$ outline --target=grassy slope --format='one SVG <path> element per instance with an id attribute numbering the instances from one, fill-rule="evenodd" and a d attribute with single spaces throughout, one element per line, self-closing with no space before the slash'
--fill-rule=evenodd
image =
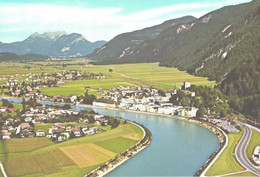
<path id="1" fill-rule="evenodd" d="M 243 171 L 244 169 L 239 164 L 236 160 L 234 156 L 233 157 L 234 151 L 236 146 L 243 134 L 243 131 L 237 134 L 228 134 L 229 140 L 229 141 L 228 145 L 224 151 L 213 165 L 206 174 L 206 176 L 213 176 L 222 175 L 235 172 Z"/>
<path id="2" fill-rule="evenodd" d="M 107 131 L 99 134 L 86 136 L 79 139 L 74 139 L 61 143 L 55 144 L 51 142 L 51 144 L 46 143 L 41 146 L 31 142 L 42 142 L 38 138 L 24 139 L 13 139 L 6 143 L 9 150 L 11 146 L 12 151 L 10 151 L 6 157 L 3 153 L 3 141 L 1 144 L 1 152 L 0 157 L 2 157 L 2 162 L 5 158 L 9 159 L 4 162 L 7 173 L 12 176 L 21 176 L 25 175 L 34 176 L 46 176 L 47 173 L 49 177 L 50 176 L 82 176 L 88 172 L 94 169 L 102 163 L 104 162 L 104 158 L 97 156 L 95 150 L 95 146 L 97 147 L 97 151 L 104 148 L 109 152 L 113 154 L 108 148 L 95 145 L 93 145 L 99 142 L 105 141 L 109 147 L 114 143 L 113 139 L 123 140 L 118 142 L 118 148 L 123 151 L 123 148 L 126 149 L 132 146 L 134 142 L 138 142 L 130 139 L 120 137 L 133 133 L 137 133 L 138 134 L 142 133 L 141 129 L 131 124 L 127 124 L 125 125 L 120 125 L 117 129 L 112 129 L 106 128 Z M 83 152 L 87 152 L 91 151 L 90 155 L 94 157 L 98 157 L 98 161 L 92 160 L 91 166 L 87 166 L 80 167 L 76 165 L 77 159 L 70 158 L 63 152 L 64 148 L 69 148 L 82 150 Z M 19 147 L 23 147 L 23 149 L 18 149 L 13 146 Z M 22 142 L 27 141 L 25 146 Z M 25 159 L 27 163 L 23 163 Z M 48 163 L 45 162 L 47 158 Z M 44 164 L 50 164 L 48 165 L 42 165 Z M 18 166 L 20 168 L 14 168 Z M 83 163 L 88 163 L 88 161 Z M 107 160 L 107 156 L 105 159 Z"/>
<path id="3" fill-rule="evenodd" d="M 252 135 L 249 143 L 246 150 L 247 157 L 250 159 L 252 159 L 252 155 L 256 146 L 259 145 L 260 145 L 260 133 L 257 131 L 253 129 L 252 130 Z"/>

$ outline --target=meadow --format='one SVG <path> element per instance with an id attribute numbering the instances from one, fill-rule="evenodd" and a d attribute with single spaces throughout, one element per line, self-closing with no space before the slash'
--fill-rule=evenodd
<path id="1" fill-rule="evenodd" d="M 244 131 L 239 132 L 241 133 L 232 134 L 228 134 L 229 142 L 227 147 L 226 148 L 217 160 L 209 170 L 206 174 L 206 176 L 217 176 L 231 173 L 235 172 L 244 171 L 244 169 L 236 160 L 235 156 L 233 156 L 234 152 L 235 152 L 235 148 L 237 144 L 242 136 Z"/>
<path id="2" fill-rule="evenodd" d="M 149 86 L 166 91 L 171 90 L 178 88 L 183 85 L 183 81 L 188 81 L 195 85 L 199 85 L 214 86 L 216 81 L 210 81 L 206 78 L 202 77 L 198 77 L 191 75 L 186 72 L 173 68 L 159 67 L 157 63 L 139 63 L 137 64 L 131 64 L 109 65 L 97 65 L 99 66 L 91 65 L 86 65 L 83 70 L 92 73 L 101 73 L 107 76 L 107 78 L 102 80 L 95 79 L 93 80 L 88 80 L 74 81 L 64 84 L 59 85 L 58 87 L 50 88 L 42 88 L 41 91 L 48 95 L 61 95 L 68 96 L 73 94 L 80 95 L 84 95 L 84 88 L 89 85 L 91 88 L 90 94 L 96 95 L 97 88 L 103 88 L 104 90 L 108 90 L 113 87 L 122 86 L 132 85 L 137 86 Z M 109 69 L 113 69 L 113 72 L 109 72 Z"/>
<path id="3" fill-rule="evenodd" d="M 100 80 L 96 79 L 90 80 L 86 80 L 74 81 L 63 84 L 58 85 L 58 87 L 46 88 L 42 88 L 41 92 L 51 96 L 56 95 L 68 96 L 73 94 L 80 95 L 84 95 L 84 88 L 89 85 L 91 88 L 90 94 L 98 95 L 96 92 L 98 88 L 103 88 L 104 90 L 108 90 L 113 87 L 122 86 L 132 85 L 137 86 L 151 86 L 155 88 L 161 89 L 165 91 L 180 87 L 184 81 L 188 81 L 192 84 L 199 85 L 214 86 L 216 81 L 209 81 L 208 78 L 203 77 L 199 77 L 191 75 L 184 71 L 180 71 L 175 68 L 160 67 L 157 63 L 146 63 L 130 64 L 108 65 L 91 65 L 85 60 L 74 60 L 76 61 L 58 62 L 48 62 L 10 63 L 1 63 L 0 68 L 0 83 L 5 83 L 4 77 L 5 79 L 12 78 L 16 78 L 16 74 L 22 75 L 23 74 L 38 74 L 43 72 L 48 73 L 60 72 L 67 70 L 79 70 L 83 72 L 88 72 L 97 74 L 101 73 L 107 76 L 106 79 Z M 19 81 L 22 82 L 23 81 L 23 77 L 20 77 Z M 113 72 L 109 72 L 109 69 L 113 69 Z"/>
<path id="4" fill-rule="evenodd" d="M 252 128 L 252 133 L 251 138 L 248 145 L 246 150 L 246 154 L 249 159 L 253 161 L 252 156 L 253 153 L 256 146 L 259 145 L 260 145 L 260 140 L 259 136 L 260 138 L 260 133 L 257 131 L 253 129 Z"/>
<path id="5" fill-rule="evenodd" d="M 143 134 L 142 130 L 138 127 L 130 123 L 125 124 L 121 124 L 116 129 L 112 129 L 107 126 L 105 132 L 93 135 L 88 135 L 84 137 L 65 141 L 65 142 L 56 144 L 46 138 L 13 139 L 1 141 L 0 150 L 0 154 L 1 160 L 8 175 L 13 177 L 20 176 L 35 176 L 39 177 L 46 176 L 83 176 L 107 161 L 113 158 L 118 154 L 133 146 L 135 144 L 142 138 Z M 130 137 L 134 134 L 138 135 L 139 139 L 132 140 Z M 36 128 L 45 128 L 51 126 L 48 124 L 46 125 L 42 125 Z M 117 142 L 116 145 L 113 143 Z"/>
<path id="6" fill-rule="evenodd" d="M 243 134 L 244 134 L 244 130 L 239 133 L 233 134 L 228 134 L 229 142 L 227 147 L 226 148 L 217 160 L 209 170 L 206 174 L 206 176 L 218 176 L 222 175 L 229 176 L 255 176 L 253 173 L 246 171 L 245 170 L 239 163 L 236 159 L 234 155 L 233 155 L 235 151 L 236 146 L 240 140 Z M 247 149 L 247 152 L 251 152 L 252 148 L 255 144 L 259 143 L 259 141 L 257 137 L 258 135 L 256 134 L 258 132 L 253 132 L 255 133 L 251 138 L 250 143 L 250 144 Z M 238 172 L 237 174 L 229 175 L 226 174 L 235 173 Z"/>

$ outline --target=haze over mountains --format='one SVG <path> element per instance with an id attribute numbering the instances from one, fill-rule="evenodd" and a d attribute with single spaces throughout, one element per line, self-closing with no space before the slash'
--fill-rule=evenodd
<path id="1" fill-rule="evenodd" d="M 105 41 L 97 41 L 93 43 L 87 40 L 83 35 L 76 33 L 68 34 L 62 30 L 58 32 L 47 32 L 42 34 L 36 33 L 33 34 L 23 41 L 10 43 L 0 43 L 0 52 L 5 52 L 14 53 L 19 55 L 30 54 L 37 54 L 46 56 L 63 57 L 69 57 L 84 56 L 91 53 L 96 49 L 99 48 L 107 42 Z"/>

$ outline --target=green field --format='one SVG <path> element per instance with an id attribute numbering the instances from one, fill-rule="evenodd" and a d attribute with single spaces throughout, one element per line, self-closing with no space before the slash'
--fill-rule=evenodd
<path id="1" fill-rule="evenodd" d="M 234 175 L 229 175 L 227 176 L 232 176 L 236 177 L 241 176 L 252 176 L 250 177 L 257 176 L 250 172 L 241 172 L 243 173 L 232 174 Z"/>
<path id="2" fill-rule="evenodd" d="M 202 77 L 198 77 L 191 75 L 186 72 L 177 70 L 176 68 L 159 67 L 157 63 L 145 63 L 131 64 L 109 65 L 90 65 L 84 60 L 74 60 L 76 61 L 65 62 L 67 67 L 63 67 L 63 62 L 43 62 L 17 63 L 1 63 L 0 68 L 0 77 L 9 78 L 16 78 L 16 74 L 19 74 L 20 78 L 20 83 L 23 79 L 22 74 L 38 74 L 43 72 L 47 73 L 51 73 L 64 71 L 69 70 L 79 70 L 83 72 L 88 72 L 97 74 L 101 73 L 108 77 L 102 80 L 95 79 L 91 80 L 87 80 L 75 81 L 64 84 L 62 84 L 55 88 L 42 88 L 41 91 L 48 95 L 61 95 L 66 96 L 74 94 L 80 95 L 84 95 L 84 88 L 89 85 L 91 88 L 90 94 L 96 94 L 97 89 L 101 87 L 106 91 L 112 87 L 116 87 L 120 85 L 125 86 L 129 85 L 142 86 L 151 86 L 155 88 L 166 90 L 171 90 L 177 86 L 181 86 L 184 81 L 189 81 L 193 84 L 198 85 L 204 85 L 211 86 L 215 85 L 215 81 L 210 81 L 206 78 Z M 109 68 L 113 69 L 113 73 L 108 71 Z M 5 82 L 4 80 L 0 80 L 1 84 Z"/>
<path id="3" fill-rule="evenodd" d="M 74 81 L 69 83 L 63 84 L 58 87 L 54 88 L 42 88 L 41 91 L 48 95 L 63 95 L 67 96 L 72 94 L 83 95 L 84 93 L 84 89 L 87 85 L 91 87 L 91 94 L 96 94 L 97 89 L 101 87 L 105 90 L 107 90 L 113 87 L 122 86 L 132 85 L 139 86 L 152 86 L 152 87 L 164 90 L 172 90 L 177 86 L 181 86 L 184 81 L 189 81 L 193 84 L 198 85 L 206 85 L 211 86 L 215 85 L 215 81 L 210 81 L 206 78 L 193 76 L 184 71 L 180 71 L 175 68 L 158 67 L 158 63 L 140 63 L 138 64 L 132 64 L 110 65 L 100 65 L 102 66 L 87 65 L 84 71 L 99 74 L 97 73 L 101 73 L 109 77 L 103 80 L 96 80 L 98 79 L 90 80 Z M 113 72 L 108 72 L 109 67 L 113 69 Z"/>
<path id="4" fill-rule="evenodd" d="M 227 174 L 235 172 L 244 171 L 244 168 L 241 166 L 239 164 L 236 160 L 235 156 L 233 155 L 237 144 L 242 136 L 244 132 L 244 131 L 239 132 L 241 133 L 233 134 L 228 134 L 229 142 L 227 147 L 226 148 L 217 160 L 209 170 L 206 174 L 206 176 L 215 176 Z"/>
<path id="5" fill-rule="evenodd" d="M 107 149 L 111 151 L 116 153 L 120 153 L 124 152 L 125 148 L 126 150 L 128 146 L 129 148 L 129 144 L 133 146 L 134 145 L 138 142 L 137 141 L 122 137 L 116 137 L 118 138 L 114 138 L 109 140 L 97 142 L 95 144 Z M 119 145 L 120 143 L 120 147 Z"/>
<path id="6" fill-rule="evenodd" d="M 129 123 L 120 125 L 116 129 L 106 128 L 105 127 L 105 132 L 93 135 L 90 135 L 80 138 L 68 140 L 62 143 L 55 144 L 46 138 L 37 138 L 17 139 L 5 140 L 1 142 L 0 154 L 1 160 L 3 163 L 8 176 L 36 176 L 40 177 L 47 176 L 83 176 L 100 165 L 116 156 L 119 153 L 131 147 L 141 139 L 143 135 L 142 130 L 138 127 Z M 115 141 L 118 143 L 116 147 L 111 146 Z M 139 139 L 133 140 L 132 135 L 139 135 L 134 137 Z M 51 126 L 48 123 L 45 127 Z M 72 122 L 67 124 L 73 124 Z M 74 125 L 78 125 L 76 122 Z M 42 128 L 44 127 L 38 126 Z"/>
<path id="7" fill-rule="evenodd" d="M 246 150 L 247 157 L 250 159 L 252 159 L 252 155 L 256 146 L 259 145 L 260 145 L 260 133 L 257 131 L 253 129 L 252 130 L 252 135 L 249 143 Z"/>

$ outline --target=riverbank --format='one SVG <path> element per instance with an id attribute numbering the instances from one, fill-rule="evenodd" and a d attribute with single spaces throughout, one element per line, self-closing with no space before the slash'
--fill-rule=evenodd
<path id="1" fill-rule="evenodd" d="M 104 109 L 117 111 L 126 112 L 141 114 L 152 115 L 165 117 L 175 119 L 184 120 L 184 121 L 199 125 L 210 130 L 211 131 L 215 134 L 216 134 L 219 140 L 219 142 L 223 142 L 224 140 L 222 135 L 221 137 L 221 134 L 214 126 L 210 125 L 207 123 L 200 121 L 202 120 L 189 119 L 187 118 L 174 116 L 161 114 L 156 113 L 140 112 L 141 111 L 126 110 L 115 108 L 107 108 L 95 106 L 89 105 L 84 105 L 80 104 L 78 105 L 73 105 L 76 106 L 90 108 Z M 201 169 L 205 169 L 208 164 L 211 160 L 209 160 L 213 157 L 211 155 L 210 157 L 199 171 L 201 171 Z M 214 154 L 219 152 L 220 148 L 219 146 Z M 15 99 L 14 97 L 8 98 L 11 99 Z M 45 103 L 48 103 L 48 101 L 45 101 Z M 113 168 L 115 168 L 119 166 L 119 165 L 115 167 Z M 61 103 L 59 104 L 64 104 L 65 103 Z M 20 98 L 15 98 L 18 99 Z M 56 103 L 58 104 L 60 103 Z"/>
<path id="2" fill-rule="evenodd" d="M 133 113 L 150 115 L 157 116 L 165 117 L 169 118 L 176 119 L 184 121 L 198 125 L 207 129 L 214 133 L 217 136 L 220 143 L 218 147 L 214 153 L 210 155 L 210 156 L 206 162 L 203 165 L 195 174 L 195 176 L 199 176 L 205 174 L 207 171 L 214 163 L 222 153 L 227 145 L 228 144 L 228 140 L 227 136 L 223 130 L 216 126 L 208 123 L 202 120 L 198 120 L 187 118 L 169 115 L 162 114 L 156 113 L 143 112 L 137 111 L 129 110 L 114 108 L 107 108 L 90 105 L 86 105 L 80 104 L 76 106 L 89 108 L 93 108 L 106 109 L 110 110 L 128 112 Z M 116 166 L 115 168 L 125 162 L 125 161 Z"/>
<path id="3" fill-rule="evenodd" d="M 144 134 L 143 138 L 136 144 L 122 153 L 116 156 L 116 157 L 97 168 L 92 171 L 86 175 L 84 176 L 87 177 L 99 177 L 104 176 L 114 170 L 125 162 L 130 159 L 143 150 L 151 143 L 152 137 L 151 133 L 148 129 L 143 126 L 138 124 L 139 123 L 131 122 L 131 121 L 129 122 L 141 128 Z"/>

